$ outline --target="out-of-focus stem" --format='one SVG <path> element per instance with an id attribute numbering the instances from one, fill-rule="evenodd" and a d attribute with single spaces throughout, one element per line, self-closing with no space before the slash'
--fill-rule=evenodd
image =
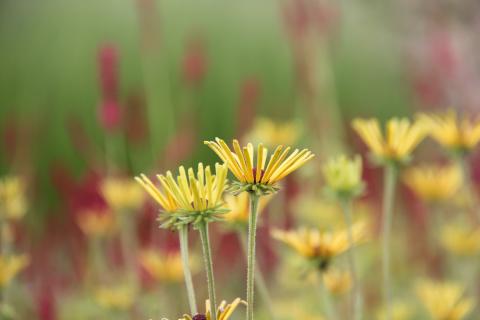
<path id="1" fill-rule="evenodd" d="M 258 208 L 259 196 L 253 193 L 250 193 L 250 208 L 248 230 L 247 270 L 247 311 L 246 320 L 253 320 L 254 290 L 255 267 L 256 232 L 258 212 Z"/>
<path id="2" fill-rule="evenodd" d="M 179 230 L 179 236 L 180 248 L 182 260 L 184 276 L 187 293 L 188 299 L 191 315 L 197 315 L 197 308 L 195 294 L 190 267 L 189 260 L 188 235 L 188 226 L 182 226 Z"/>
<path id="3" fill-rule="evenodd" d="M 198 228 L 200 234 L 202 245 L 204 260 L 205 267 L 207 276 L 208 294 L 209 295 L 211 315 L 211 319 L 215 320 L 217 319 L 216 314 L 216 303 L 215 286 L 213 270 L 213 262 L 211 253 L 211 249 L 208 230 L 208 223 L 204 221 L 199 223 Z"/>
<path id="4" fill-rule="evenodd" d="M 384 181 L 383 204 L 383 220 L 382 237 L 383 235 L 382 244 L 382 265 L 383 287 L 383 295 L 386 314 L 385 320 L 392 320 L 391 299 L 390 260 L 390 239 L 393 210 L 394 196 L 397 174 L 397 170 L 394 164 L 385 165 L 384 172 Z"/>
<path id="5" fill-rule="evenodd" d="M 322 301 L 327 320 L 338 320 L 338 316 L 331 300 L 331 297 L 329 292 L 325 285 L 322 272 L 318 275 L 319 281 L 318 279 L 319 283 L 320 294 Z"/>
<path id="6" fill-rule="evenodd" d="M 136 231 L 135 224 L 133 220 L 133 212 L 119 212 L 122 225 L 121 226 L 121 239 L 122 253 L 125 265 L 127 269 L 129 279 L 131 279 L 132 283 L 136 288 L 137 285 L 137 280 L 136 263 L 135 265 L 137 248 Z"/>
<path id="7" fill-rule="evenodd" d="M 344 215 L 346 221 L 347 227 L 348 240 L 350 249 L 348 250 L 347 257 L 351 275 L 352 275 L 353 284 L 351 302 L 351 315 L 350 319 L 359 320 L 362 318 L 362 299 L 360 286 L 356 269 L 356 264 L 353 234 L 352 204 L 351 200 L 346 200 L 341 203 Z"/>
<path id="8" fill-rule="evenodd" d="M 255 283 L 257 289 L 263 301 L 267 308 L 271 320 L 276 318 L 275 317 L 273 306 L 263 274 L 257 263 L 255 265 L 256 270 Z M 237 232 L 241 246 L 244 252 L 245 257 L 248 259 L 247 242 L 247 238 L 245 234 L 244 230 L 240 230 Z"/>

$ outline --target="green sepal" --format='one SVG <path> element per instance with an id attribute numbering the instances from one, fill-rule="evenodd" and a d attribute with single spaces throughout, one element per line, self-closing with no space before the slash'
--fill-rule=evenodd
<path id="1" fill-rule="evenodd" d="M 276 186 L 272 185 L 268 185 L 255 183 L 246 183 L 242 182 L 234 181 L 230 186 L 227 191 L 236 196 L 243 192 L 253 193 L 257 196 L 263 196 L 276 193 L 281 189 Z"/>

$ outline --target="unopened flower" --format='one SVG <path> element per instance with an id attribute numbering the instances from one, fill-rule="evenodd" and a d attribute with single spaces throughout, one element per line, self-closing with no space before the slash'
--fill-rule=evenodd
<path id="1" fill-rule="evenodd" d="M 343 294 L 349 291 L 352 287 L 352 278 L 349 272 L 337 270 L 338 269 L 329 269 L 321 275 L 326 287 L 332 294 L 339 295 Z"/>
<path id="2" fill-rule="evenodd" d="M 151 249 L 141 251 L 139 258 L 140 264 L 148 273 L 152 278 L 158 281 L 163 282 L 181 282 L 184 276 L 183 272 L 183 268 L 182 259 L 180 253 L 175 253 L 163 254 L 158 251 Z"/>
<path id="3" fill-rule="evenodd" d="M 104 286 L 97 289 L 94 294 L 95 300 L 97 304 L 106 309 L 113 310 L 117 310 L 124 311 L 130 309 L 133 304 L 135 297 L 135 292 L 133 288 L 127 285 L 123 285 L 108 286 Z"/>
<path id="4" fill-rule="evenodd" d="M 454 254 L 461 256 L 477 256 L 480 252 L 480 227 L 470 227 L 457 225 L 453 224 L 448 225 L 444 226 L 441 232 L 441 243 L 444 248 L 448 251 Z"/>
<path id="5" fill-rule="evenodd" d="M 333 258 L 345 252 L 350 249 L 347 231 L 345 230 L 333 232 L 321 231 L 317 229 L 312 229 L 303 228 L 293 231 L 273 230 L 272 235 L 274 238 L 288 245 L 303 257 L 313 262 L 316 267 L 323 271 L 327 270 Z M 366 240 L 367 236 L 367 229 L 365 223 L 355 223 L 352 229 L 354 246 Z"/>
<path id="6" fill-rule="evenodd" d="M 249 213 L 250 207 L 249 197 L 247 193 L 242 193 L 236 196 L 227 194 L 225 197 L 225 207 L 231 210 L 223 216 L 226 222 L 234 226 L 245 226 L 248 222 Z M 271 196 L 267 196 L 259 199 L 258 212 L 260 214 L 271 200 Z"/>
<path id="7" fill-rule="evenodd" d="M 247 304 L 239 298 L 237 298 L 229 304 L 224 299 L 217 308 L 217 320 L 228 320 L 231 316 L 237 307 L 241 304 Z M 192 315 L 184 315 L 180 320 L 215 320 L 211 318 L 211 314 L 210 303 L 207 299 L 206 304 L 206 310 L 205 314 L 199 314 L 191 316 Z"/>
<path id="8" fill-rule="evenodd" d="M 443 114 L 421 114 L 417 117 L 428 128 L 430 136 L 440 144 L 454 153 L 458 153 L 462 154 L 471 151 L 480 141 L 480 119 L 475 119 L 467 116 L 460 119 L 453 110 L 450 110 Z"/>
<path id="9" fill-rule="evenodd" d="M 281 145 L 277 147 L 267 163 L 268 151 L 260 142 L 257 147 L 257 152 L 255 153 L 253 145 L 250 143 L 242 148 L 237 140 L 233 140 L 233 152 L 229 147 L 222 139 L 216 138 L 215 141 L 204 141 L 227 165 L 229 169 L 239 182 L 234 185 L 236 194 L 245 191 L 256 193 L 258 195 L 263 195 L 276 192 L 278 189 L 275 185 L 286 176 L 299 168 L 315 156 L 307 149 L 300 150 L 296 149 L 289 155 L 290 147 L 285 148 Z"/>
<path id="10" fill-rule="evenodd" d="M 382 134 L 381 128 L 377 119 L 355 119 L 352 124 L 354 129 L 368 147 L 377 160 L 384 162 L 402 163 L 409 160 L 412 152 L 427 134 L 427 130 L 423 122 L 416 121 L 412 123 L 406 118 L 401 119 L 393 118 L 388 121 L 386 125 L 386 134 Z"/>
<path id="11" fill-rule="evenodd" d="M 412 317 L 414 312 L 412 306 L 404 302 L 399 301 L 395 301 L 392 303 L 391 310 L 391 320 L 410 320 Z M 383 307 L 377 313 L 377 320 L 385 320 L 387 319 L 386 315 L 386 311 Z"/>
<path id="12" fill-rule="evenodd" d="M 403 175 L 403 182 L 421 199 L 428 202 L 435 202 L 448 200 L 455 195 L 460 188 L 462 183 L 462 173 L 460 167 L 453 165 L 446 166 L 426 165 L 408 168 Z"/>
<path id="13" fill-rule="evenodd" d="M 329 160 L 323 167 L 323 174 L 328 190 L 339 198 L 351 198 L 359 195 L 363 191 L 364 185 L 362 181 L 362 159 L 357 155 L 351 160 L 346 157 L 343 155 Z"/>
<path id="14" fill-rule="evenodd" d="M 129 179 L 115 178 L 107 178 L 102 182 L 101 189 L 103 195 L 106 201 L 110 207 L 115 211 L 130 210 L 134 210 L 139 208 L 142 203 L 144 199 L 144 194 L 142 190 L 138 184 L 134 181 Z"/>
<path id="15" fill-rule="evenodd" d="M 5 219 L 17 220 L 23 217 L 27 210 L 27 202 L 25 196 L 25 186 L 23 180 L 17 177 L 11 176 L 13 177 L 6 177 L 0 180 L 0 216 Z"/>
<path id="16" fill-rule="evenodd" d="M 474 299 L 465 296 L 465 289 L 461 284 L 450 282 L 435 282 L 426 280 L 422 280 L 416 287 L 417 294 L 432 320 L 459 320 L 463 319 L 472 311 L 474 304 Z"/>
<path id="17" fill-rule="evenodd" d="M 101 210 L 89 209 L 83 211 L 78 214 L 77 219 L 77 223 L 82 232 L 87 236 L 96 237 L 100 237 L 105 236 L 109 234 L 114 230 L 115 226 L 115 220 L 113 215 L 110 211 L 106 210 Z"/>
<path id="18" fill-rule="evenodd" d="M 283 144 L 291 145 L 297 142 L 299 137 L 300 129 L 297 123 L 292 121 L 286 122 L 275 122 L 270 119 L 266 118 L 257 118 L 251 131 L 248 135 L 249 139 L 253 141 L 263 141 L 266 146 L 275 146 Z"/>
<path id="19" fill-rule="evenodd" d="M 4 287 L 20 272 L 29 264 L 29 257 L 24 254 L 20 255 L 4 255 L 0 256 L 0 287 Z"/>

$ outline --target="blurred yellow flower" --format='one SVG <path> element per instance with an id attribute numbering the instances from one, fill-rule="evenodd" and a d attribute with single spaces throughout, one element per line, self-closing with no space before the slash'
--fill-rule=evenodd
<path id="1" fill-rule="evenodd" d="M 281 122 L 275 122 L 270 119 L 261 117 L 256 119 L 253 127 L 249 134 L 247 135 L 250 140 L 259 142 L 262 141 L 264 142 L 266 146 L 274 146 L 283 144 L 290 145 L 294 144 L 298 140 L 300 133 L 300 128 L 296 122 L 292 121 L 280 123 Z"/>
<path id="2" fill-rule="evenodd" d="M 362 159 L 357 155 L 351 160 L 342 154 L 341 156 L 330 159 L 322 168 L 323 175 L 328 188 L 337 195 L 341 197 L 351 197 L 360 194 L 363 188 L 362 175 Z"/>
<path id="3" fill-rule="evenodd" d="M 249 211 L 250 211 L 249 206 L 250 203 L 248 193 L 242 193 L 236 196 L 229 194 L 225 195 L 225 205 L 230 211 L 223 216 L 226 222 L 232 225 L 243 225 L 248 223 Z M 259 215 L 270 201 L 272 197 L 270 194 L 269 196 L 262 197 L 259 199 L 258 210 Z"/>
<path id="4" fill-rule="evenodd" d="M 0 287 L 4 287 L 20 272 L 29 264 L 29 257 L 24 254 L 19 255 L 10 255 L 6 256 L 4 255 L 0 256 Z"/>
<path id="5" fill-rule="evenodd" d="M 332 294 L 336 295 L 340 295 L 345 293 L 349 291 L 352 287 L 352 278 L 350 273 L 345 271 L 341 271 L 336 269 L 330 269 L 322 274 L 323 280 L 326 287 Z"/>
<path id="6" fill-rule="evenodd" d="M 464 117 L 460 120 L 454 110 L 450 110 L 443 114 L 419 114 L 418 119 L 424 123 L 429 130 L 430 136 L 443 146 L 455 152 L 467 152 L 474 148 L 480 142 L 480 119 L 473 119 L 470 117 Z"/>
<path id="7" fill-rule="evenodd" d="M 104 286 L 99 288 L 95 291 L 94 298 L 98 305 L 106 309 L 124 311 L 130 309 L 133 304 L 135 297 L 135 292 L 133 288 L 127 285 L 118 285 L 114 286 Z"/>
<path id="8" fill-rule="evenodd" d="M 432 165 L 423 165 L 421 166 L 413 167 L 406 170 L 402 177 L 405 184 L 421 199 L 428 202 L 433 202 L 449 200 L 455 195 L 460 188 L 462 183 L 462 173 L 460 168 L 455 165 L 444 166 Z"/>
<path id="9" fill-rule="evenodd" d="M 231 316 L 240 303 L 247 304 L 239 298 L 236 298 L 235 300 L 228 304 L 224 299 L 217 308 L 217 320 L 228 320 Z M 193 316 L 188 315 L 184 315 L 180 320 L 187 320 L 200 319 L 211 320 L 211 314 L 210 303 L 208 299 L 205 304 L 206 306 L 206 312 L 200 318 L 198 314 Z"/>
<path id="10" fill-rule="evenodd" d="M 302 228 L 295 231 L 284 231 L 276 229 L 272 231 L 272 236 L 276 239 L 288 245 L 302 256 L 315 262 L 320 270 L 324 271 L 328 269 L 332 258 L 341 254 L 350 249 L 348 238 L 346 230 L 334 232 L 324 232 L 317 229 L 312 229 Z M 352 228 L 354 245 L 367 240 L 367 226 L 362 221 L 354 224 Z"/>
<path id="11" fill-rule="evenodd" d="M 413 308 L 408 304 L 404 302 L 399 301 L 395 301 L 392 303 L 391 310 L 391 320 L 408 320 L 412 319 L 414 312 Z M 377 320 L 386 320 L 386 311 L 382 307 L 377 313 Z"/>
<path id="12" fill-rule="evenodd" d="M 27 202 L 25 196 L 25 186 L 23 180 L 17 177 L 11 176 L 13 177 L 6 177 L 0 180 L 0 216 L 7 219 L 17 220 L 23 217 L 27 210 Z"/>
<path id="13" fill-rule="evenodd" d="M 148 249 L 141 252 L 139 258 L 140 264 L 154 279 L 158 281 L 175 282 L 179 282 L 183 281 L 184 274 L 183 273 L 183 268 L 182 259 L 180 253 L 176 253 L 162 254 L 157 251 L 159 250 Z"/>
<path id="14" fill-rule="evenodd" d="M 471 311 L 474 305 L 474 300 L 464 296 L 465 292 L 465 288 L 459 284 L 451 282 L 436 282 L 424 280 L 417 284 L 416 289 L 417 294 L 425 308 L 428 312 L 432 320 L 460 320 L 466 317 Z"/>
<path id="15" fill-rule="evenodd" d="M 389 120 L 386 125 L 386 133 L 384 137 L 381 131 L 379 123 L 377 119 L 355 119 L 352 123 L 353 128 L 367 145 L 372 153 L 381 160 L 393 161 L 398 162 L 403 162 L 408 159 L 415 148 L 424 138 L 428 132 L 423 122 L 416 121 L 412 123 L 406 118 L 399 119 L 394 118 Z"/>
<path id="16" fill-rule="evenodd" d="M 277 147 L 267 163 L 268 150 L 260 143 L 257 148 L 256 159 L 253 145 L 250 143 L 245 147 L 241 148 L 237 140 L 233 140 L 233 145 L 234 153 L 222 139 L 216 138 L 216 142 L 212 141 L 205 141 L 206 144 L 225 162 L 232 173 L 241 184 L 245 185 L 243 189 L 238 191 L 258 191 L 264 194 L 275 192 L 274 188 L 275 184 L 292 172 L 296 170 L 315 156 L 307 148 L 300 151 L 296 149 L 287 157 L 290 147 L 284 149 L 282 145 Z"/>
<path id="17" fill-rule="evenodd" d="M 104 210 L 97 211 L 99 210 L 88 209 L 83 211 L 78 214 L 77 219 L 77 223 L 82 232 L 87 236 L 97 237 L 101 236 L 105 236 L 109 234 L 114 230 L 115 226 L 115 220 L 113 215 L 110 211 Z"/>
<path id="18" fill-rule="evenodd" d="M 141 205 L 144 199 L 144 194 L 141 189 L 139 185 L 135 182 L 129 179 L 121 178 L 106 178 L 101 185 L 101 190 L 103 195 L 105 199 L 108 204 L 115 212 L 125 210 L 133 210 L 138 209 Z"/>
<path id="19" fill-rule="evenodd" d="M 480 227 L 470 227 L 450 224 L 443 227 L 441 234 L 441 242 L 443 247 L 448 251 L 454 254 L 461 256 L 474 256 L 480 254 Z"/>

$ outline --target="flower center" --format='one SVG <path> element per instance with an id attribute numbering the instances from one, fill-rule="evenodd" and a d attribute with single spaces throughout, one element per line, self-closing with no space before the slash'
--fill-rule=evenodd
<path id="1" fill-rule="evenodd" d="M 202 314 L 198 314 L 196 315 L 191 319 L 194 320 L 204 320 L 208 319 L 205 317 L 207 316 Z"/>
<path id="2" fill-rule="evenodd" d="M 254 183 L 257 183 L 256 178 L 257 169 L 255 166 L 252 170 L 254 181 Z M 260 179 L 260 181 L 263 177 L 265 173 L 265 171 L 263 170 L 261 170 Z"/>

